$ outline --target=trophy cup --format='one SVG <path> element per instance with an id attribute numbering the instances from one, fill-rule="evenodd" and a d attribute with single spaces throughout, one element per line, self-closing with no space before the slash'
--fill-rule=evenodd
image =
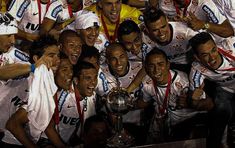
<path id="1" fill-rule="evenodd" d="M 107 100 L 107 104 L 108 106 L 111 110 L 114 115 L 116 115 L 117 122 L 116 120 L 115 125 L 115 132 L 114 136 L 109 139 L 108 138 L 107 146 L 110 148 L 123 148 L 132 146 L 134 143 L 134 138 L 126 133 L 123 127 L 122 119 L 122 115 L 126 114 L 128 111 L 129 106 L 131 106 L 132 99 L 131 98 L 129 94 L 123 89 L 118 86 L 118 87 L 112 90 L 108 95 Z"/>

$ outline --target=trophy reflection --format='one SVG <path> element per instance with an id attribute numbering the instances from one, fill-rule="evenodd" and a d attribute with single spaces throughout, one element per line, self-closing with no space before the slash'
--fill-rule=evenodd
<path id="1" fill-rule="evenodd" d="M 108 138 L 107 146 L 111 148 L 120 148 L 132 146 L 134 143 L 134 138 L 126 133 L 123 127 L 122 115 L 126 114 L 128 111 L 129 105 L 130 107 L 132 103 L 132 100 L 130 96 L 126 91 L 119 87 L 117 88 L 112 90 L 108 95 L 107 100 L 107 104 L 109 108 L 110 108 L 112 112 L 116 117 L 117 121 L 115 123 L 115 132 L 114 136 L 109 139 Z"/>

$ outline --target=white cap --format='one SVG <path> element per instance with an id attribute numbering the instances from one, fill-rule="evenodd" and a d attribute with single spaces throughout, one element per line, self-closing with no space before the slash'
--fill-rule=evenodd
<path id="1" fill-rule="evenodd" d="M 99 18 L 98 17 L 94 12 L 86 10 L 82 10 L 78 12 L 76 17 L 75 24 L 75 29 L 86 29 L 90 27 L 96 26 L 100 26 Z"/>
<path id="2" fill-rule="evenodd" d="M 14 20 L 6 22 L 0 22 L 0 35 L 5 35 L 16 34 L 18 32 L 17 23 L 15 19 Z M 3 15 L 5 14 L 0 14 L 0 17 L 5 17 Z"/>

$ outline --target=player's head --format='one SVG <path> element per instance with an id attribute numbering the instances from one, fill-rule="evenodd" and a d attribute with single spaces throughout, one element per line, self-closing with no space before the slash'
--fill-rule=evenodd
<path id="1" fill-rule="evenodd" d="M 170 68 L 170 64 L 165 53 L 161 50 L 157 48 L 153 48 L 146 56 L 145 63 L 145 69 L 147 73 L 158 85 L 162 85 L 167 83 L 168 81 L 168 73 Z"/>
<path id="2" fill-rule="evenodd" d="M 95 43 L 99 34 L 99 30 L 100 24 L 99 19 L 97 15 L 91 11 L 83 10 L 82 10 L 78 12 L 75 22 L 75 28 L 80 35 L 82 40 L 86 45 L 90 46 L 94 46 Z"/>
<path id="3" fill-rule="evenodd" d="M 147 9 L 144 13 L 144 19 L 145 25 L 147 28 L 148 33 L 151 38 L 152 39 L 157 42 L 161 44 L 164 44 L 170 42 L 172 34 L 172 31 L 167 19 L 167 18 L 162 10 L 158 9 L 153 9 Z"/>
<path id="4" fill-rule="evenodd" d="M 119 43 L 111 43 L 106 49 L 106 54 L 107 62 L 110 68 L 111 72 L 113 72 L 114 75 L 123 76 L 127 73 L 128 69 L 128 57 L 126 52 L 123 46 Z"/>
<path id="5" fill-rule="evenodd" d="M 16 21 L 14 21 L 4 22 L 4 18 L 6 18 L 6 16 L 5 15 L 0 13 L 0 42 L 1 40 L 0 49 L 0 53 L 4 53 L 8 51 L 13 44 L 15 43 L 15 39 L 14 35 L 17 34 L 18 30 Z"/>
<path id="6" fill-rule="evenodd" d="M 81 61 L 82 62 L 78 62 L 74 67 L 74 74 L 76 85 L 77 89 L 78 87 L 79 92 L 82 97 L 87 97 L 92 96 L 94 91 L 97 84 L 97 80 L 98 72 L 96 68 L 95 68 L 93 64 L 87 62 Z"/>
<path id="7" fill-rule="evenodd" d="M 33 42 L 31 46 L 29 51 L 30 53 L 30 61 L 31 63 L 35 63 L 38 60 L 43 56 L 47 56 L 51 61 L 51 68 L 55 74 L 59 66 L 60 62 L 60 49 L 56 40 L 51 36 L 42 36 L 37 40 Z"/>
<path id="8" fill-rule="evenodd" d="M 68 56 L 69 59 L 72 64 L 74 65 L 76 64 L 81 53 L 82 47 L 82 42 L 81 38 L 75 31 L 71 30 L 66 30 L 62 32 L 59 37 L 59 42 L 61 47 L 61 51 Z"/>
<path id="9" fill-rule="evenodd" d="M 121 6 L 122 4 L 121 0 L 100 0 L 98 3 L 98 5 L 101 10 L 103 15 L 112 23 L 116 23 L 118 21 L 121 10 Z"/>
<path id="10" fill-rule="evenodd" d="M 219 52 L 216 44 L 210 34 L 205 32 L 203 32 L 196 35 L 189 40 L 189 42 L 195 54 L 195 58 L 204 65 L 210 69 L 216 70 L 214 69 L 216 69 L 220 66 L 222 62 L 222 58 Z"/>
<path id="11" fill-rule="evenodd" d="M 142 43 L 142 37 L 140 29 L 136 23 L 134 21 L 130 20 L 125 20 L 127 21 L 123 21 L 119 26 L 118 31 L 118 39 L 121 44 L 122 42 L 122 44 L 127 50 L 128 51 L 135 55 L 139 55 L 137 54 L 141 51 Z"/>

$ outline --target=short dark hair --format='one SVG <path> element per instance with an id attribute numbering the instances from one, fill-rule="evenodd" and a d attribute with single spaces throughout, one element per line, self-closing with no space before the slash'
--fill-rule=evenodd
<path id="1" fill-rule="evenodd" d="M 80 56 L 79 57 L 79 61 L 82 61 L 86 58 L 90 58 L 94 57 L 97 58 L 98 61 L 100 58 L 100 54 L 98 49 L 93 46 L 89 46 L 85 44 L 83 44 L 82 47 L 82 51 Z"/>
<path id="2" fill-rule="evenodd" d="M 145 58 L 145 66 L 147 66 L 148 61 L 150 57 L 150 56 L 155 55 L 162 55 L 167 62 L 168 60 L 166 53 L 162 50 L 156 47 L 155 47 L 148 53 L 147 54 Z"/>
<path id="3" fill-rule="evenodd" d="M 213 38 L 212 37 L 209 33 L 205 32 L 202 32 L 197 34 L 189 40 L 189 44 L 191 45 L 193 52 L 197 54 L 198 53 L 197 51 L 198 47 L 202 44 L 204 44 L 210 40 L 212 40 L 214 42 Z"/>
<path id="4" fill-rule="evenodd" d="M 120 47 L 124 50 L 122 51 L 125 51 L 126 54 L 125 47 L 120 43 L 115 43 L 117 42 L 113 43 L 111 43 L 106 47 L 106 51 L 105 55 L 106 53 L 106 58 L 109 58 L 110 53 L 112 52 L 114 48 Z"/>
<path id="5" fill-rule="evenodd" d="M 139 32 L 141 32 L 139 27 L 138 26 L 134 21 L 130 20 L 125 20 L 127 21 L 123 21 L 119 26 L 117 34 L 118 34 L 118 40 L 121 41 L 122 41 L 122 37 L 123 35 L 127 35 L 133 32 L 141 33 Z"/>
<path id="6" fill-rule="evenodd" d="M 34 63 L 33 56 L 36 55 L 40 58 L 44 53 L 45 51 L 44 49 L 50 46 L 55 45 L 57 46 L 58 44 L 57 40 L 52 36 L 50 35 L 45 35 L 47 36 L 42 36 L 37 40 L 34 41 L 31 46 L 29 51 L 30 55 L 30 62 L 33 63 Z"/>
<path id="7" fill-rule="evenodd" d="M 149 8 L 151 9 L 146 9 L 144 12 L 144 22 L 146 27 L 148 28 L 148 23 L 154 22 L 158 20 L 162 17 L 166 18 L 166 16 L 162 10 L 155 8 Z"/>
<path id="8" fill-rule="evenodd" d="M 66 42 L 66 39 L 68 36 L 73 37 L 80 37 L 77 33 L 76 31 L 72 30 L 64 30 L 64 31 L 60 33 L 58 42 L 61 44 L 65 44 L 63 43 Z"/>
<path id="9" fill-rule="evenodd" d="M 92 64 L 88 62 L 83 61 L 79 61 L 79 62 L 76 63 L 78 64 L 74 65 L 73 70 L 73 76 L 75 77 L 79 77 L 81 74 L 82 70 L 87 69 L 95 69 L 96 71 L 96 69 L 93 64 Z"/>

